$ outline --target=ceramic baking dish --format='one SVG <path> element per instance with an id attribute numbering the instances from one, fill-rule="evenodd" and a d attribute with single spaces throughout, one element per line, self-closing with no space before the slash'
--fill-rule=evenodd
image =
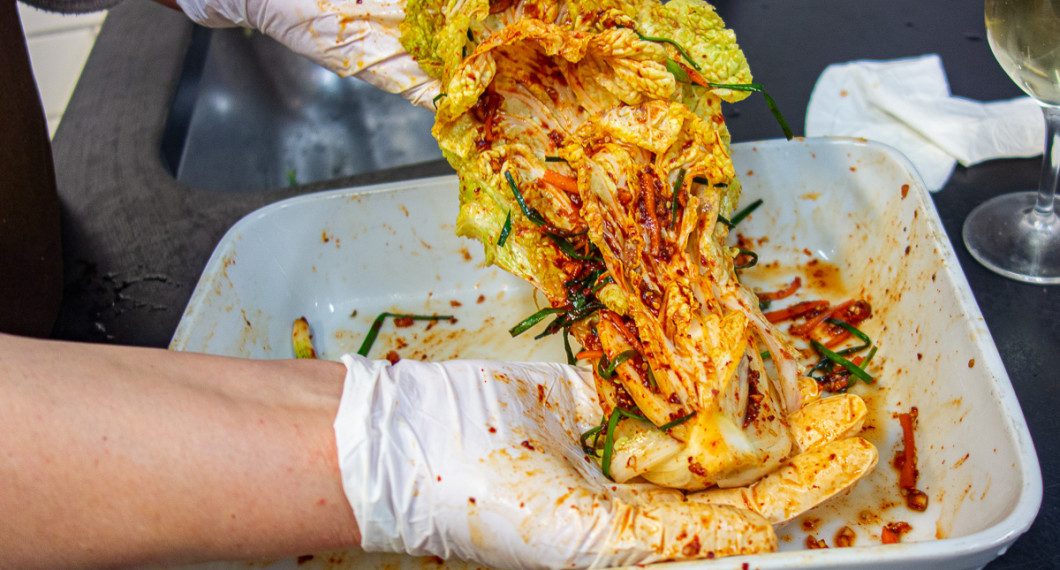
<path id="1" fill-rule="evenodd" d="M 744 273 L 743 280 L 764 291 L 803 275 L 803 297 L 864 298 L 873 305 L 874 317 L 862 327 L 880 347 L 872 369 L 879 381 L 852 388 L 869 402 L 871 411 L 864 435 L 880 449 L 880 466 L 854 489 L 778 529 L 779 553 L 670 565 L 729 568 L 859 567 L 864 568 L 971 568 L 986 565 L 1031 525 L 1042 500 L 1041 474 L 1030 436 L 1009 380 L 932 203 L 909 162 L 890 147 L 854 140 L 817 139 L 736 144 L 732 156 L 744 186 L 743 204 L 761 198 L 764 204 L 739 226 L 739 233 L 754 241 L 761 265 Z M 539 299 L 523 281 L 483 264 L 480 244 L 454 236 L 458 183 L 453 176 L 310 194 L 273 204 L 247 216 L 231 228 L 210 259 L 171 343 L 173 349 L 262 358 L 293 358 L 290 336 L 292 320 L 306 316 L 321 356 L 329 359 L 357 349 L 373 318 L 381 312 L 454 314 L 457 321 L 403 328 L 385 327 L 370 356 L 381 358 L 391 350 L 406 358 L 444 359 L 458 357 L 515 360 L 565 360 L 560 338 L 533 341 L 531 333 L 512 339 L 506 330 L 538 309 Z M 894 416 L 914 407 L 919 411 L 917 441 L 921 488 L 930 498 L 928 511 L 916 513 L 904 506 L 891 460 L 900 447 L 900 425 Z M 271 563 L 269 567 L 438 567 L 440 561 L 343 551 Z M 898 545 L 881 545 L 882 525 L 902 521 L 913 527 Z M 857 535 L 852 548 L 834 548 L 836 532 L 846 525 Z M 806 549 L 808 535 L 832 548 Z M 457 560 L 443 565 L 463 568 Z"/>

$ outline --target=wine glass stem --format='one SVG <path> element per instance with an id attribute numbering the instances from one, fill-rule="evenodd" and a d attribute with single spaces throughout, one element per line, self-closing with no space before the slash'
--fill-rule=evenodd
<path id="1" fill-rule="evenodd" d="M 1046 124 L 1046 138 L 1045 142 L 1041 175 L 1035 209 L 1038 219 L 1042 221 L 1048 220 L 1053 216 L 1054 200 L 1060 175 L 1060 107 L 1043 105 L 1042 108 Z"/>

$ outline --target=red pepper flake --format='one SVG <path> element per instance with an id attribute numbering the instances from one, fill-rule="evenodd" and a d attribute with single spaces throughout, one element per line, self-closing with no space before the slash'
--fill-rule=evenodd
<path id="1" fill-rule="evenodd" d="M 883 544 L 895 544 L 900 542 L 902 536 L 913 528 L 908 523 L 902 522 L 893 522 L 885 525 L 881 532 L 881 540 Z"/>
<path id="2" fill-rule="evenodd" d="M 855 531 L 850 526 L 842 526 L 837 532 L 834 541 L 836 547 L 850 547 L 854 546 L 857 536 Z"/>
<path id="3" fill-rule="evenodd" d="M 807 535 L 805 543 L 807 549 L 826 549 L 829 547 L 824 540 L 818 539 L 813 535 Z"/>
<path id="4" fill-rule="evenodd" d="M 535 451 L 535 449 L 533 445 L 527 440 L 524 440 L 519 444 L 523 447 L 529 450 L 534 451 Z"/>

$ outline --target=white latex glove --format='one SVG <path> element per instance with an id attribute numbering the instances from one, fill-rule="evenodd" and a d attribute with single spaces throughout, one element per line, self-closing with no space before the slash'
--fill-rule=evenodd
<path id="1" fill-rule="evenodd" d="M 605 478 L 596 464 L 585 457 L 578 443 L 579 434 L 598 423 L 601 414 L 589 372 L 559 364 L 462 361 L 431 363 L 403 360 L 395 365 L 346 354 L 347 377 L 335 427 L 344 489 L 359 524 L 364 550 L 454 557 L 498 568 L 598 567 L 775 550 L 777 539 L 771 527 L 760 515 L 731 507 L 686 502 L 681 493 L 648 485 L 618 485 Z"/>
<path id="2" fill-rule="evenodd" d="M 433 110 L 433 98 L 439 91 L 439 82 L 425 74 L 399 43 L 399 25 L 404 17 L 404 0 L 176 0 L 184 12 L 196 23 L 209 27 L 227 27 L 238 26 L 255 29 L 282 43 L 290 49 L 343 76 L 352 75 L 388 92 L 399 93 L 414 104 Z"/>

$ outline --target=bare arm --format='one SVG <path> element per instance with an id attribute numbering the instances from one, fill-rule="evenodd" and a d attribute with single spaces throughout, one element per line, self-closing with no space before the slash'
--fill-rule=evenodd
<path id="1" fill-rule="evenodd" d="M 0 567 L 125 565 L 286 556 L 359 544 L 358 528 L 342 490 L 332 426 L 346 373 L 342 364 L 322 361 L 255 361 L 149 349 L 38 341 L 0 334 L 0 493 Z"/>

